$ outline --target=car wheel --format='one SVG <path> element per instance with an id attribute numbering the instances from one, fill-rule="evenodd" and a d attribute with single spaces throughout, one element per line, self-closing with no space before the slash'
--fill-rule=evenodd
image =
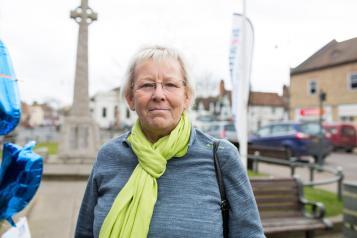
<path id="1" fill-rule="evenodd" d="M 325 161 L 325 159 L 328 155 L 329 154 L 324 154 L 323 156 L 322 154 L 321 163 L 320 165 L 319 162 L 319 155 L 313 155 L 314 160 L 315 164 L 319 164 L 320 166 L 324 165 Z"/>
<path id="2" fill-rule="evenodd" d="M 315 164 L 317 164 L 319 159 L 319 156 L 317 155 L 313 155 L 314 160 Z"/>
<path id="3" fill-rule="evenodd" d="M 351 148 L 347 148 L 346 147 L 345 152 L 350 153 L 354 152 L 353 151 L 353 149 Z"/>

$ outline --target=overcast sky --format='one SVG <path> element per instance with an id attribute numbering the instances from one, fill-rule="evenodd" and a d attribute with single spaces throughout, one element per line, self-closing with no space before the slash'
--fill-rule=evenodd
<path id="1" fill-rule="evenodd" d="M 174 46 L 184 52 L 190 63 L 196 80 L 200 80 L 204 75 L 210 75 L 214 78 L 229 80 L 228 67 L 229 46 L 231 35 L 232 12 L 242 12 L 241 1 L 224 0 L 114 0 L 99 1 L 89 0 L 89 4 L 98 15 L 98 20 L 89 27 L 90 87 L 90 95 L 119 86 L 130 58 L 135 51 L 143 45 L 152 44 L 162 44 Z M 289 84 L 289 67 L 295 67 L 326 44 L 332 40 L 343 41 L 357 36 L 357 0 L 247 0 L 247 15 L 253 23 L 255 34 L 255 39 L 251 82 L 253 90 L 260 91 L 281 92 L 282 84 Z M 40 0 L 25 1 L 17 0 L 0 0 L 0 37 L 8 47 L 19 80 L 21 99 L 27 102 L 42 101 L 54 98 L 68 104 L 72 101 L 78 26 L 69 16 L 71 10 L 80 5 L 80 0 L 62 0 L 58 1 Z"/>

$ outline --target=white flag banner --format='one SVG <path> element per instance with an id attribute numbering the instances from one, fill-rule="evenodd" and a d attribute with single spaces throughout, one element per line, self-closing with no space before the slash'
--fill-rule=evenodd
<path id="1" fill-rule="evenodd" d="M 247 117 L 250 77 L 251 68 L 253 52 L 254 38 L 253 26 L 252 25 L 248 18 L 240 14 L 233 14 L 232 35 L 229 60 L 230 66 L 230 72 L 232 83 L 232 113 L 239 140 L 241 158 L 245 166 L 247 163 Z"/>

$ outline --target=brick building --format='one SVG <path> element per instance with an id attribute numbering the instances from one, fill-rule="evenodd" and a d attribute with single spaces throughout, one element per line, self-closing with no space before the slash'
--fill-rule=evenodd
<path id="1" fill-rule="evenodd" d="M 352 39 L 341 42 L 333 40 L 323 47 L 318 51 L 295 68 L 291 69 L 290 76 L 290 118 L 293 120 L 314 120 L 318 118 L 319 112 L 319 95 L 321 91 L 326 92 L 326 101 L 323 102 L 323 116 L 326 121 L 357 121 L 357 37 Z"/>
<path id="2" fill-rule="evenodd" d="M 278 93 L 266 92 L 258 92 L 250 91 L 248 103 L 248 133 L 251 133 L 255 131 L 260 127 L 273 122 L 277 122 L 287 120 L 287 115 L 288 107 L 287 103 L 289 95 L 288 96 L 289 91 L 286 85 L 283 88 L 283 94 L 281 97 Z M 232 120 L 231 106 L 232 100 L 231 95 L 231 91 L 226 89 L 223 80 L 221 80 L 219 86 L 219 95 L 212 97 L 200 98 L 196 98 L 192 112 L 196 115 L 192 118 L 199 118 L 205 115 L 207 119 L 210 114 L 215 120 L 228 121 Z M 199 120 L 193 120 L 193 123 L 200 127 Z"/>
<path id="3" fill-rule="evenodd" d="M 284 101 L 284 97 L 277 94 L 279 93 L 265 92 L 255 92 L 251 91 L 249 96 L 248 109 L 248 129 L 249 133 L 256 131 L 260 127 L 274 122 L 278 122 L 287 120 L 287 116 L 286 105 Z"/>

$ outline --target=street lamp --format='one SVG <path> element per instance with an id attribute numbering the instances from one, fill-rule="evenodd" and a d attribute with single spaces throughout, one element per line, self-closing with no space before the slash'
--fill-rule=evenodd
<path id="1" fill-rule="evenodd" d="M 323 112 L 324 114 L 323 107 L 323 102 L 326 101 L 326 92 L 325 92 L 322 90 L 320 90 L 319 93 L 319 131 L 319 147 L 318 158 L 318 162 L 317 160 L 318 165 L 323 165 L 323 156 L 322 152 L 323 144 L 322 146 L 323 136 L 323 124 L 322 126 L 323 118 Z"/>

